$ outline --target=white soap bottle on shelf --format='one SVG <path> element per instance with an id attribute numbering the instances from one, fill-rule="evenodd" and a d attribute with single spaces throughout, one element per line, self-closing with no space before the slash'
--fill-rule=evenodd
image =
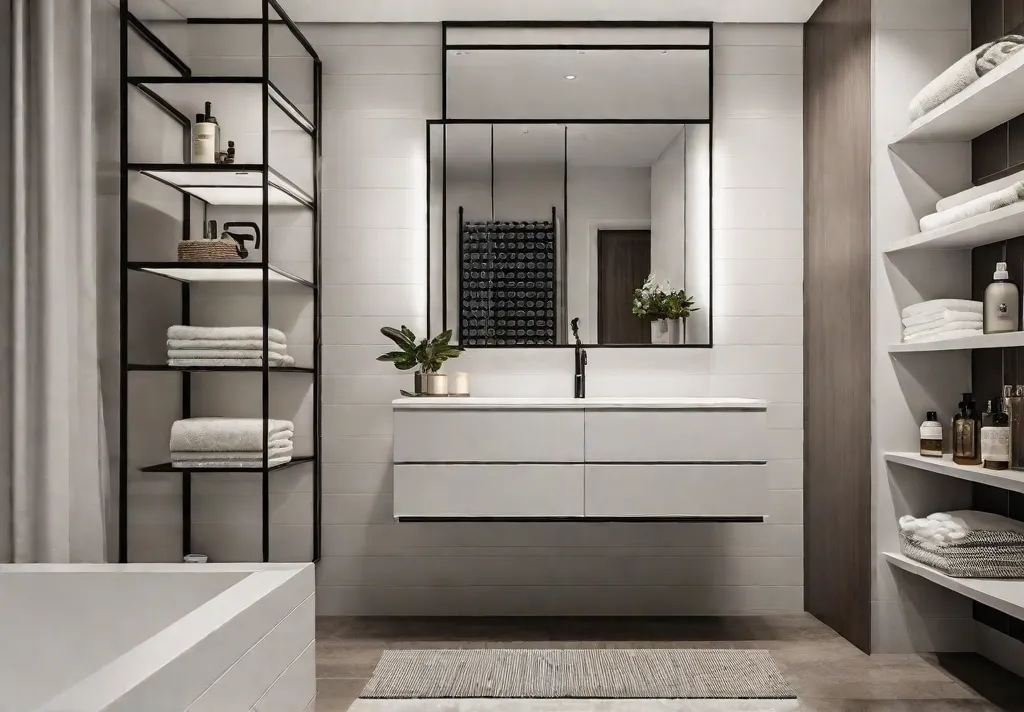
<path id="1" fill-rule="evenodd" d="M 984 297 L 983 318 L 984 334 L 991 334 L 1013 332 L 1019 330 L 1019 322 L 1020 300 L 1019 291 L 1016 285 L 1009 281 L 1006 262 L 998 262 L 994 273 L 993 280 L 986 289 Z"/>

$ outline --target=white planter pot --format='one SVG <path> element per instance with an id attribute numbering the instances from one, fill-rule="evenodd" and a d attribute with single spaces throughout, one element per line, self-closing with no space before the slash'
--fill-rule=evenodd
<path id="1" fill-rule="evenodd" d="M 427 373 L 419 372 L 415 374 L 416 380 L 416 393 L 431 396 L 448 396 L 448 378 L 446 374 L 440 373 Z"/>
<path id="2" fill-rule="evenodd" d="M 651 321 L 651 343 L 658 345 L 676 345 L 685 343 L 685 322 L 681 319 L 663 319 Z"/>
<path id="3" fill-rule="evenodd" d="M 671 338 L 671 332 L 669 320 L 664 318 L 651 321 L 651 343 L 658 345 L 667 345 L 672 343 Z"/>

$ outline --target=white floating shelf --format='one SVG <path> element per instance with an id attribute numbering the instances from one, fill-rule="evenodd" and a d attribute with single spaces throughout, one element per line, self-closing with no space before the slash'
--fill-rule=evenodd
<path id="1" fill-rule="evenodd" d="M 884 552 L 883 555 L 887 561 L 896 566 L 964 596 L 1018 619 L 1024 618 L 1024 580 L 988 579 L 968 579 L 951 577 L 933 568 L 913 560 L 899 553 Z"/>
<path id="2" fill-rule="evenodd" d="M 263 278 L 261 262 L 231 261 L 198 263 L 194 262 L 177 263 L 173 262 L 129 262 L 127 266 L 132 270 L 156 274 L 183 282 L 240 282 L 261 283 Z M 268 271 L 268 283 L 293 283 L 315 288 L 312 282 L 270 265 Z"/>
<path id="3" fill-rule="evenodd" d="M 908 129 L 894 138 L 890 144 L 969 141 L 991 129 L 1024 113 L 1024 51 L 1020 51 L 1001 65 L 943 104 L 911 124 Z"/>
<path id="4" fill-rule="evenodd" d="M 970 218 L 948 226 L 915 234 L 892 243 L 885 251 L 889 254 L 911 249 L 932 250 L 968 249 L 1005 240 L 1024 235 L 1024 201 L 988 213 Z"/>
<path id="5" fill-rule="evenodd" d="M 962 338 L 948 339 L 939 341 L 917 342 L 911 341 L 892 345 L 888 348 L 890 353 L 904 353 L 950 351 L 1015 347 L 1024 346 L 1024 332 L 1017 331 L 1008 333 L 981 335 Z"/>
<path id="6" fill-rule="evenodd" d="M 886 461 L 956 478 L 1018 492 L 1024 492 L 1024 472 L 1009 470 L 996 470 L 986 469 L 980 466 L 966 466 L 953 463 L 951 456 L 947 455 L 942 458 L 924 457 L 917 453 L 907 452 L 889 452 L 884 455 Z"/>
<path id="7" fill-rule="evenodd" d="M 128 169 L 155 179 L 180 191 L 200 199 L 212 205 L 231 206 L 261 206 L 263 202 L 263 166 L 259 164 L 128 164 Z M 274 206 L 312 207 L 314 201 L 307 193 L 272 168 L 268 168 L 268 204 Z"/>

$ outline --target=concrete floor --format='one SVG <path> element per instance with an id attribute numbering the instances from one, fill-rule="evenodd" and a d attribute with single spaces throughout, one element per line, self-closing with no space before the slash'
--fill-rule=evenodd
<path id="1" fill-rule="evenodd" d="M 385 648 L 528 647 L 642 647 L 767 648 L 799 697 L 799 711 L 817 712 L 1024 712 L 1024 681 L 974 654 L 914 655 L 865 655 L 810 615 L 760 617 L 637 619 L 533 618 L 480 619 L 476 618 L 319 618 L 317 629 L 317 712 L 343 712 L 351 708 Z M 429 709 L 461 712 L 479 708 L 497 712 L 576 712 L 558 701 L 521 701 L 501 704 L 446 701 Z M 361 702 L 351 712 L 419 712 L 427 707 L 385 701 Z M 664 712 L 742 710 L 744 706 L 699 705 L 672 700 L 657 707 Z M 603 701 L 585 708 L 613 712 L 646 712 L 656 708 L 633 701 Z M 745 707 L 752 710 L 790 711 L 791 705 Z"/>

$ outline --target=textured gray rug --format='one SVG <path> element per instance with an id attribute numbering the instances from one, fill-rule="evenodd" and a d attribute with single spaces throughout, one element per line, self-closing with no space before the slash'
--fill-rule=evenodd
<path id="1" fill-rule="evenodd" d="M 704 649 L 459 649 L 455 650 L 386 650 L 360 697 L 374 699 L 477 698 L 583 698 L 680 699 L 793 699 L 795 695 L 766 650 Z"/>

